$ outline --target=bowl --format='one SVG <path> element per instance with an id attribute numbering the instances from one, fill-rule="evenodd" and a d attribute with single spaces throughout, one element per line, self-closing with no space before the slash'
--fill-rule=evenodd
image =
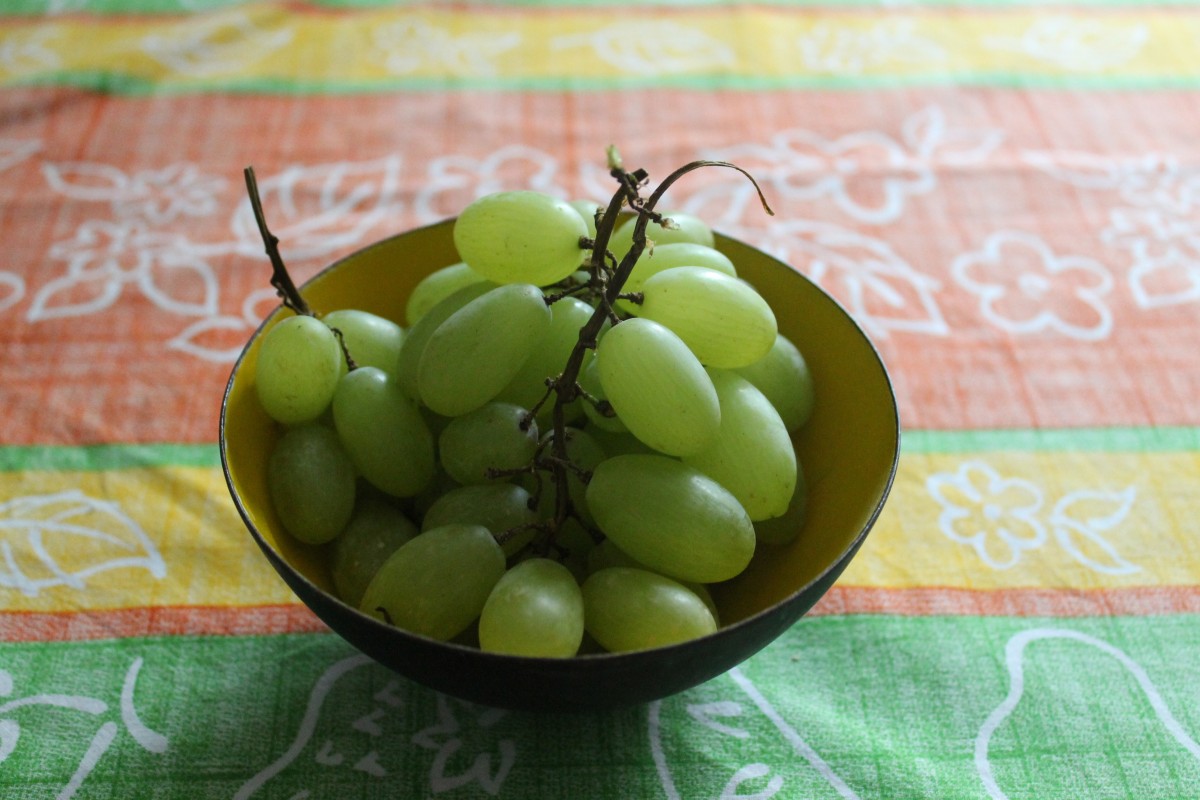
<path id="1" fill-rule="evenodd" d="M 773 306 L 781 331 L 803 352 L 814 379 L 817 399 L 809 421 L 793 438 L 808 485 L 809 504 L 801 532 L 789 545 L 760 547 L 749 567 L 737 578 L 711 588 L 723 625 L 716 633 L 677 645 L 630 653 L 581 655 L 570 659 L 531 658 L 492 654 L 464 645 L 434 641 L 387 625 L 340 601 L 334 594 L 323 549 L 299 543 L 284 532 L 269 500 L 266 479 L 268 457 L 281 432 L 258 405 L 254 381 L 257 353 L 265 332 L 291 312 L 280 307 L 255 332 L 235 364 L 224 395 L 220 420 L 220 448 L 225 478 L 236 507 L 264 556 L 305 605 L 346 641 L 393 671 L 437 691 L 489 706 L 534 711 L 590 711 L 637 704 L 669 696 L 720 675 L 766 646 L 799 620 L 833 584 L 860 547 L 884 505 L 894 477 L 899 451 L 899 418 L 886 367 L 864 332 L 834 299 L 790 266 L 738 240 L 717 234 L 716 245 Z M 416 283 L 430 272 L 458 261 L 452 240 L 453 219 L 381 240 L 336 262 L 300 287 L 314 309 L 356 308 L 403 321 L 406 300 Z"/>

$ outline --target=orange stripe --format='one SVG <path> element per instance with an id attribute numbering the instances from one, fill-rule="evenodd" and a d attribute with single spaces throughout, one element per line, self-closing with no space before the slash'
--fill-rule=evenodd
<path id="1" fill-rule="evenodd" d="M 243 636 L 325 632 L 329 629 L 304 605 L 291 604 L 244 607 L 163 607 L 74 612 L 0 612 L 0 642 L 74 641 L 156 636 Z"/>
<path id="2" fill-rule="evenodd" d="M 816 615 L 886 614 L 909 616 L 1007 616 L 1030 617 L 1145 616 L 1167 614 L 1200 613 L 1200 586 L 1144 587 L 1097 589 L 1041 589 L 1035 588 L 984 590 L 932 587 L 900 589 L 834 586 L 809 613 Z"/>

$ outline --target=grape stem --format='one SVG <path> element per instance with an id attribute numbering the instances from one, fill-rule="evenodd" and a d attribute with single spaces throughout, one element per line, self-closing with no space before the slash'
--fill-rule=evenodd
<path id="1" fill-rule="evenodd" d="M 278 248 L 279 239 L 272 234 L 268 228 L 253 166 L 247 166 L 244 170 L 244 177 L 253 213 L 269 259 L 272 265 L 273 273 L 270 283 L 274 286 L 285 307 L 300 315 L 315 316 L 290 277 Z"/>
<path id="2" fill-rule="evenodd" d="M 585 485 L 591 477 L 573 464 L 567 452 L 566 418 L 565 409 L 572 402 L 585 395 L 578 381 L 587 350 L 594 348 L 605 323 L 617 324 L 621 321 L 613 308 L 617 300 L 626 298 L 641 303 L 641 293 L 624 294 L 621 290 L 648 244 L 646 229 L 651 221 L 669 228 L 673 223 L 654 210 L 666 191 L 679 179 L 692 171 L 706 167 L 732 168 L 750 180 L 766 213 L 774 215 L 757 181 L 745 169 L 725 161 L 697 160 L 676 169 L 643 201 L 639 191 L 649 176 L 644 170 L 625 172 L 621 156 L 611 145 L 606 152 L 610 173 L 619 185 L 602 214 L 597 214 L 596 236 L 590 240 L 591 256 L 588 267 L 593 283 L 602 286 L 596 310 L 580 330 L 578 339 L 561 373 L 548 383 L 549 390 L 535 408 L 540 408 L 553 393 L 555 400 L 552 412 L 553 432 L 549 457 L 539 459 L 541 465 L 550 469 L 556 486 L 554 520 L 548 527 L 548 539 L 538 547 L 545 553 L 554 544 L 552 539 L 568 518 L 576 515 L 569 496 L 569 476 L 574 472 Z M 637 214 L 631 246 L 610 274 L 606 259 L 614 259 L 608 248 L 611 237 L 626 206 Z M 612 414 L 611 406 L 600 411 L 607 416 Z"/>

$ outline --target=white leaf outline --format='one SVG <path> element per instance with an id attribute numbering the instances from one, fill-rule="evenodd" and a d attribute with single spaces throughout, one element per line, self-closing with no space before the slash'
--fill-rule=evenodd
<path id="1" fill-rule="evenodd" d="M 516 760 L 516 745 L 512 739 L 501 739 L 496 744 L 499 763 L 493 771 L 492 753 L 487 751 L 478 753 L 467 769 L 458 775 L 446 775 L 448 761 L 463 748 L 463 741 L 457 735 L 462 729 L 449 698 L 438 694 L 438 721 L 417 732 L 412 738 L 413 743 L 423 748 L 437 751 L 430 769 L 430 788 L 433 793 L 438 794 L 477 782 L 490 796 L 498 794 Z M 490 729 L 508 714 L 504 709 L 478 707 L 464 701 L 455 701 L 458 706 L 470 712 L 478 712 L 475 721 L 478 728 Z"/>
<path id="2" fill-rule="evenodd" d="M 225 350 L 213 349 L 197 342 L 208 332 L 229 331 L 241 334 L 248 334 L 257 328 L 264 317 L 254 311 L 266 299 L 278 304 L 278 296 L 274 287 L 264 287 L 251 292 L 244 298 L 240 316 L 214 314 L 191 323 L 168 342 L 167 347 L 215 363 L 233 363 L 245 347 L 245 336 L 239 336 L 238 341 Z"/>
<path id="3" fill-rule="evenodd" d="M 796 40 L 796 46 L 805 65 L 812 71 L 840 75 L 860 75 L 867 69 L 895 62 L 930 65 L 943 62 L 947 57 L 946 50 L 934 40 L 916 35 L 916 26 L 913 19 L 892 18 L 881 21 L 866 29 L 858 29 L 821 22 Z"/>
<path id="4" fill-rule="evenodd" d="M 385 68 L 393 74 L 406 74 L 414 72 L 426 65 L 440 65 L 454 75 L 491 76 L 498 72 L 493 59 L 519 46 L 522 40 L 521 34 L 515 31 L 501 32 L 497 30 L 484 33 L 454 35 L 445 29 L 416 19 L 406 18 L 375 27 L 371 33 L 373 46 L 382 54 Z"/>
<path id="5" fill-rule="evenodd" d="M 286 46 L 293 39 L 294 31 L 286 27 L 272 30 L 260 25 L 241 9 L 225 13 L 217 13 L 191 20 L 145 36 L 141 42 L 141 49 L 153 59 L 182 75 L 208 77 L 237 71 L 262 60 L 269 54 Z M 287 19 L 283 14 L 275 19 Z"/>
<path id="6" fill-rule="evenodd" d="M 435 222 L 445 218 L 446 214 L 438 210 L 437 199 L 443 192 L 469 190 L 476 197 L 513 188 L 534 190 L 555 196 L 563 196 L 565 192 L 558 182 L 559 162 L 552 154 L 528 145 L 516 144 L 503 146 L 478 158 L 460 154 L 453 154 L 431 159 L 426 168 L 426 180 L 413 198 L 413 210 L 421 223 Z M 524 178 L 520 187 L 509 186 L 503 174 L 506 164 L 514 161 L 528 163 L 533 167 L 532 174 Z"/>
<path id="7" fill-rule="evenodd" d="M 1112 529 L 1127 517 L 1137 496 L 1136 488 L 1131 486 L 1117 492 L 1109 492 L 1085 489 L 1072 492 L 1059 499 L 1051 511 L 1049 522 L 1059 544 L 1075 559 L 1094 571 L 1109 575 L 1126 575 L 1142 571 L 1140 567 L 1123 558 L 1116 549 L 1102 534 Z M 1115 501 L 1115 509 L 1107 515 L 1080 520 L 1069 513 L 1072 506 L 1078 502 L 1091 500 Z M 1110 560 L 1110 564 L 1100 563 L 1084 554 L 1074 543 L 1073 534 L 1084 537 L 1106 554 Z"/>
<path id="8" fill-rule="evenodd" d="M 616 23 L 584 33 L 559 35 L 551 40 L 550 45 L 553 50 L 592 49 L 601 60 L 620 70 L 641 76 L 685 73 L 718 67 L 728 67 L 736 64 L 736 57 L 732 49 L 724 42 L 701 30 L 667 19 L 655 20 L 648 19 Z M 663 42 L 670 42 L 670 52 L 664 50 Z"/>
<path id="9" fill-rule="evenodd" d="M 0 587 L 16 588 L 29 597 L 37 596 L 42 590 L 60 586 L 81 590 L 86 588 L 87 579 L 106 571 L 130 567 L 145 568 L 156 580 L 166 576 L 166 564 L 154 543 L 135 520 L 125 513 L 118 503 L 89 496 L 77 489 L 52 494 L 23 496 L 0 504 L 0 534 L 13 533 L 25 536 L 30 549 L 42 564 L 55 577 L 44 579 L 33 579 L 23 573 L 18 564 L 12 543 L 6 538 L 0 542 L 0 549 L 6 570 L 0 571 Z M 75 536 L 103 543 L 134 554 L 123 557 L 115 557 L 70 573 L 63 570 L 45 548 L 44 537 L 46 533 L 62 536 Z M 104 531 L 70 522 L 73 517 L 89 514 L 102 514 L 117 524 L 128 539 Z M 27 518 L 55 505 L 64 505 L 62 509 L 48 517 L 31 519 Z"/>
<path id="10" fill-rule="evenodd" d="M 42 140 L 17 140 L 0 138 L 0 173 L 21 163 L 43 148 Z"/>
<path id="11" fill-rule="evenodd" d="M 42 162 L 41 169 L 44 177 L 50 188 L 74 200 L 89 202 L 117 202 L 129 191 L 130 180 L 125 172 L 114 166 L 99 162 L 67 161 L 65 162 Z M 91 182 L 83 182 L 78 178 L 91 178 Z"/>
<path id="12" fill-rule="evenodd" d="M 26 285 L 23 277 L 16 273 L 0 270 L 0 287 L 8 287 L 7 294 L 0 288 L 0 312 L 3 312 L 21 302 L 26 294 Z"/>

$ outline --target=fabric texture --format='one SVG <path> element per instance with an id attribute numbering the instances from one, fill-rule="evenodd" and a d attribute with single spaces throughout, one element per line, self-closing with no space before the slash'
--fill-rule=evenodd
<path id="1" fill-rule="evenodd" d="M 1200 15 L 1194 3 L 1079 0 L 1045 7 L 1019 0 L 615 3 L 587 0 L 430 3 L 335 0 L 279 3 L 230 0 L 16 0 L 0 13 L 0 798 L 47 798 L 667 798 L 1200 798 L 1200 113 Z M 587 716 L 523 714 L 473 706 L 396 677 L 327 630 L 272 571 L 241 522 L 224 483 L 217 444 L 221 397 L 234 359 L 276 300 L 240 176 L 253 164 L 286 259 L 298 281 L 373 240 L 453 215 L 477 194 L 527 187 L 569 198 L 608 198 L 607 144 L 655 178 L 696 157 L 734 161 L 758 177 L 777 214 L 767 218 L 737 175 L 699 172 L 670 191 L 670 204 L 786 260 L 839 300 L 874 341 L 893 380 L 905 435 L 895 485 L 885 510 L 850 567 L 812 612 L 765 650 L 716 680 L 648 705 Z"/>

